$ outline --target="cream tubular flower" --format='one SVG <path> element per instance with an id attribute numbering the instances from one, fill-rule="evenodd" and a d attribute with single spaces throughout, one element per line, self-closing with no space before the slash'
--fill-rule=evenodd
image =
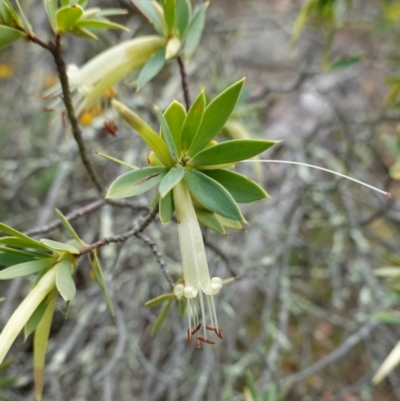
<path id="1" fill-rule="evenodd" d="M 99 98 L 111 87 L 134 71 L 140 68 L 160 49 L 165 45 L 165 39 L 159 36 L 145 36 L 147 37 L 137 38 L 124 42 L 109 49 L 101 53 L 89 61 L 80 68 L 74 65 L 68 65 L 67 73 L 74 102 L 78 116 L 84 110 L 89 108 L 94 105 Z M 45 94 L 45 96 L 57 96 L 61 94 L 61 87 L 58 85 Z"/>
<path id="2" fill-rule="evenodd" d="M 208 266 L 202 235 L 188 188 L 183 180 L 173 188 L 173 195 L 176 213 L 178 221 L 178 231 L 181 253 L 185 285 L 179 284 L 175 286 L 174 290 L 175 296 L 186 296 L 188 303 L 188 341 L 190 346 L 192 342 L 192 336 L 196 334 L 202 326 L 203 330 L 203 337 L 197 336 L 197 347 L 201 348 L 201 342 L 212 344 L 215 343 L 207 339 L 206 330 L 214 331 L 219 338 L 222 338 L 218 324 L 213 296 L 219 292 L 222 286 L 222 280 L 218 277 L 210 278 Z M 204 299 L 206 300 L 209 313 L 210 326 L 208 326 L 206 317 Z M 199 300 L 200 310 L 196 301 L 197 295 Z"/>
<path id="3" fill-rule="evenodd" d="M 33 288 L 11 316 L 0 335 L 0 364 L 2 363 L 6 355 L 16 338 L 38 306 L 55 287 L 56 269 L 53 268 L 45 274 Z"/>

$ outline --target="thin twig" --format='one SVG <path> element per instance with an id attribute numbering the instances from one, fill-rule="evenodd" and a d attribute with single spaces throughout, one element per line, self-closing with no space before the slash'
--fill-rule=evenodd
<path id="1" fill-rule="evenodd" d="M 156 207 L 149 213 L 143 218 L 142 222 L 137 224 L 134 228 L 124 233 L 117 235 L 109 237 L 104 238 L 84 248 L 80 251 L 79 256 L 89 253 L 94 250 L 102 247 L 111 243 L 123 242 L 129 238 L 143 231 L 153 220 L 156 216 L 158 212 L 158 208 Z"/>
<path id="2" fill-rule="evenodd" d="M 165 265 L 165 262 L 162 256 L 157 247 L 156 243 L 146 236 L 141 233 L 134 234 L 145 243 L 150 247 L 157 260 L 158 263 L 164 275 L 171 286 L 173 289 L 174 285 L 174 282 L 170 276 L 169 275 Z"/>
<path id="3" fill-rule="evenodd" d="M 186 70 L 184 61 L 180 55 L 177 59 L 180 69 L 182 87 L 186 108 L 188 110 L 189 110 L 191 103 L 190 98 L 189 87 L 188 83 Z"/>

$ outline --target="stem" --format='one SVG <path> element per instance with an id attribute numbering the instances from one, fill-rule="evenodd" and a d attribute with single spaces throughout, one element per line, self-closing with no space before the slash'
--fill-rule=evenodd
<path id="1" fill-rule="evenodd" d="M 187 112 L 188 111 L 190 107 L 191 104 L 189 91 L 189 87 L 188 83 L 186 70 L 184 62 L 181 56 L 180 55 L 177 59 L 180 68 L 181 80 L 182 88 Z"/>
<path id="2" fill-rule="evenodd" d="M 389 197 L 392 195 L 390 193 L 382 190 L 358 180 L 343 174 L 321 167 L 314 165 L 298 162 L 279 160 L 245 160 L 241 162 L 252 162 L 271 163 L 275 163 L 290 164 L 303 166 L 312 168 L 327 172 L 347 179 L 374 190 L 383 194 L 387 197 Z"/>
<path id="3" fill-rule="evenodd" d="M 79 256 L 89 253 L 94 250 L 102 247 L 111 243 L 123 242 L 129 238 L 136 235 L 144 230 L 154 219 L 158 212 L 158 207 L 155 207 L 152 211 L 145 216 L 143 220 L 139 225 L 124 233 L 117 235 L 109 237 L 104 238 L 84 248 L 79 252 Z"/>
<path id="4" fill-rule="evenodd" d="M 81 159 L 93 183 L 100 194 L 102 191 L 102 186 L 96 172 L 90 159 L 89 159 L 82 135 L 75 112 L 71 96 L 68 78 L 66 71 L 66 66 L 61 54 L 61 48 L 60 35 L 57 35 L 55 45 L 52 50 L 52 54 L 57 67 L 59 77 L 62 89 L 64 103 L 66 108 L 69 121 L 71 125 L 73 135 L 78 147 Z"/>

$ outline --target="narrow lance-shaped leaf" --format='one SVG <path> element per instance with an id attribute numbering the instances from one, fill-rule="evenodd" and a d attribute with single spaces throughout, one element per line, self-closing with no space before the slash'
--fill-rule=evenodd
<path id="1" fill-rule="evenodd" d="M 143 14 L 160 34 L 164 34 L 165 30 L 163 22 L 153 3 L 148 0 L 130 0 L 133 5 Z"/>
<path id="2" fill-rule="evenodd" d="M 80 238 L 70 223 L 62 213 L 60 210 L 56 209 L 55 209 L 58 216 L 61 221 L 61 222 L 64 227 L 73 238 L 80 244 L 84 246 L 86 246 L 85 242 Z"/>
<path id="3" fill-rule="evenodd" d="M 174 298 L 176 296 L 172 293 L 165 293 L 167 294 L 163 294 L 155 298 L 144 303 L 144 306 L 149 307 L 155 307 L 159 306 L 165 302 L 166 302 Z"/>
<path id="4" fill-rule="evenodd" d="M 56 17 L 55 17 L 58 6 L 58 0 L 44 0 L 44 4 L 47 15 L 52 28 L 55 34 L 56 32 L 57 34 L 57 28 Z"/>
<path id="5" fill-rule="evenodd" d="M 189 0 L 177 0 L 177 3 L 175 19 L 175 26 L 179 33 L 181 39 L 183 38 L 185 34 L 190 21 L 191 13 L 190 3 Z"/>
<path id="6" fill-rule="evenodd" d="M 15 0 L 16 3 L 22 20 L 22 22 L 26 31 L 28 31 L 30 35 L 34 36 L 34 33 L 32 27 L 27 18 L 19 2 L 19 0 Z"/>
<path id="7" fill-rule="evenodd" d="M 168 33 L 172 34 L 173 32 L 174 25 L 175 21 L 176 1 L 177 0 L 165 0 L 164 5 L 164 13 L 166 25 L 167 25 Z"/>
<path id="8" fill-rule="evenodd" d="M 33 348 L 34 354 L 34 368 L 35 390 L 35 396 L 37 401 L 42 401 L 42 396 L 44 384 L 44 374 L 45 360 L 48 341 L 57 297 L 57 293 L 55 292 L 49 295 L 49 300 L 44 314 L 35 332 Z"/>
<path id="9" fill-rule="evenodd" d="M 155 110 L 162 129 L 164 134 L 164 140 L 167 146 L 169 153 L 170 156 L 173 162 L 176 163 L 178 159 L 178 152 L 174 139 L 172 135 L 169 127 L 162 112 L 161 111 L 157 106 L 155 106 Z"/>
<path id="10" fill-rule="evenodd" d="M 188 186 L 190 191 L 201 204 L 206 208 L 229 219 L 240 221 L 245 221 L 245 220 L 238 206 L 233 198 L 227 190 L 220 184 L 201 172 L 195 170 L 185 171 L 184 179 Z"/>
<path id="11" fill-rule="evenodd" d="M 206 147 L 209 142 L 216 136 L 225 124 L 232 112 L 238 100 L 245 79 L 243 79 L 229 87 L 215 98 L 211 102 L 206 108 L 204 114 L 201 124 L 197 133 L 188 152 L 188 156 L 193 156 Z"/>
<path id="12" fill-rule="evenodd" d="M 203 117 L 206 104 L 206 100 L 204 91 L 201 91 L 199 95 L 193 103 L 185 119 L 184 124 L 182 129 L 181 140 L 182 151 L 184 152 L 188 150 L 191 146 L 192 142 L 196 135 L 200 126 Z"/>
<path id="13" fill-rule="evenodd" d="M 152 329 L 151 334 L 152 337 L 159 331 L 167 316 L 171 307 L 173 300 L 174 299 L 171 299 L 164 305 Z"/>
<path id="14" fill-rule="evenodd" d="M 3 223 L 0 223 L 0 231 L 1 231 L 12 236 L 17 237 L 26 241 L 30 243 L 30 247 L 35 248 L 46 250 L 47 250 L 46 246 L 45 246 L 38 241 L 35 240 L 16 230 L 8 226 Z"/>
<path id="15" fill-rule="evenodd" d="M 99 38 L 90 31 L 84 28 L 77 27 L 73 27 L 72 29 L 71 27 L 70 33 L 77 37 L 83 38 L 85 39 L 96 40 Z"/>
<path id="16" fill-rule="evenodd" d="M 123 166 L 128 168 L 132 170 L 136 170 L 140 168 L 113 157 L 103 153 L 95 151 L 94 153 L 101 157 L 106 159 L 115 163 Z"/>
<path id="17" fill-rule="evenodd" d="M 159 192 L 162 198 L 164 198 L 172 189 L 178 182 L 180 182 L 184 175 L 185 171 L 184 167 L 182 165 L 178 165 L 169 170 L 162 180 L 159 187 Z"/>
<path id="18" fill-rule="evenodd" d="M 172 194 L 171 190 L 165 197 L 160 199 L 159 209 L 160 219 L 162 224 L 167 224 L 171 219 L 173 215 L 175 209 L 174 208 L 174 203 Z"/>
<path id="19" fill-rule="evenodd" d="M 186 59 L 191 58 L 199 42 L 204 28 L 205 20 L 205 13 L 209 3 L 206 2 L 196 11 L 191 21 L 186 33 L 185 39 L 184 54 Z"/>
<path id="20" fill-rule="evenodd" d="M 178 152 L 178 156 L 180 157 L 181 151 L 181 138 L 183 125 L 186 117 L 186 112 L 184 106 L 180 103 L 174 100 L 167 108 L 164 114 L 165 119 L 169 127 L 176 146 Z M 161 131 L 161 138 L 165 137 L 163 131 Z"/>
<path id="21" fill-rule="evenodd" d="M 73 26 L 78 28 L 95 29 L 115 29 L 122 30 L 128 32 L 130 32 L 129 28 L 126 27 L 120 24 L 115 23 L 110 21 L 106 19 L 98 19 L 94 18 L 96 19 L 81 19 Z"/>
<path id="22" fill-rule="evenodd" d="M 137 89 L 138 91 L 146 84 L 158 74 L 166 63 L 165 56 L 165 47 L 160 50 L 152 57 L 150 59 L 145 65 L 140 72 L 137 82 Z"/>
<path id="23" fill-rule="evenodd" d="M 243 203 L 249 203 L 263 199 L 268 198 L 268 194 L 257 184 L 249 178 L 245 176 L 238 173 L 227 170 L 218 169 L 220 170 L 205 170 L 203 173 L 210 177 L 224 186 L 233 197 L 236 202 Z"/>
<path id="24" fill-rule="evenodd" d="M 250 139 L 238 139 L 236 140 L 230 140 L 203 150 L 195 155 L 188 163 L 189 165 L 196 166 L 202 166 L 223 164 L 234 163 L 251 158 L 261 153 L 277 143 L 277 141 Z"/>
<path id="25" fill-rule="evenodd" d="M 46 239 L 41 239 L 40 241 L 49 248 L 56 251 L 67 252 L 71 253 L 72 254 L 79 254 L 79 250 L 73 246 L 69 244 L 65 244 L 60 242 Z"/>
<path id="26" fill-rule="evenodd" d="M 60 262 L 56 268 L 57 269 L 56 278 L 56 285 L 59 292 L 62 297 L 66 302 L 71 300 L 75 297 L 76 293 L 76 287 L 72 275 L 72 265 L 73 265 L 72 261 L 68 259 L 64 259 L 64 260 Z"/>
<path id="27" fill-rule="evenodd" d="M 128 172 L 118 177 L 111 185 L 107 193 L 106 198 L 124 198 L 138 195 L 146 192 L 161 182 L 167 171 L 164 167 L 148 167 L 138 170 Z"/>
<path id="28" fill-rule="evenodd" d="M 54 263 L 54 259 L 44 259 L 40 260 L 35 260 L 15 265 L 0 271 L 0 280 L 7 280 L 25 276 L 35 273 L 44 269 L 50 266 Z"/>
<path id="29" fill-rule="evenodd" d="M 172 167 L 174 164 L 168 152 L 167 146 L 157 133 L 143 120 L 135 113 L 121 103 L 113 99 L 112 105 L 121 116 L 139 135 L 143 140 L 151 149 L 157 156 L 164 166 L 168 167 Z"/>
<path id="30" fill-rule="evenodd" d="M 226 235 L 226 232 L 222 224 L 215 214 L 205 209 L 201 208 L 195 206 L 195 209 L 196 215 L 199 221 L 205 226 L 223 235 Z"/>
<path id="31" fill-rule="evenodd" d="M 216 214 L 216 216 L 221 223 L 224 227 L 225 228 L 227 228 L 239 231 L 243 231 L 243 228 L 239 221 L 234 220 L 226 218 L 220 215 Z"/>
<path id="32" fill-rule="evenodd" d="M 18 248 L 33 248 L 42 250 L 45 249 L 43 245 L 39 243 L 35 242 L 31 242 L 33 240 L 16 237 L 4 236 L 6 237 L 0 237 L 0 244 L 1 244 Z"/>
<path id="33" fill-rule="evenodd" d="M 36 329 L 46 310 L 48 301 L 48 298 L 45 298 L 39 305 L 33 313 L 26 324 L 24 328 L 24 340 L 25 342 L 32 332 L 33 333 Z"/>

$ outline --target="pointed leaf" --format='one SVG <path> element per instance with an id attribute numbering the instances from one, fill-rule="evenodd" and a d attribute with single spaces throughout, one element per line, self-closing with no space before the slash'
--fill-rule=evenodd
<path id="1" fill-rule="evenodd" d="M 70 223 L 66 218 L 61 212 L 60 210 L 56 209 L 55 210 L 61 222 L 64 227 L 73 238 L 81 245 L 86 246 L 85 242 L 81 239 L 80 238 L 73 228 Z"/>
<path id="2" fill-rule="evenodd" d="M 108 8 L 110 9 L 105 9 L 100 11 L 97 15 L 98 16 L 104 17 L 109 16 L 125 15 L 128 14 L 128 10 L 126 9 L 112 8 Z"/>
<path id="3" fill-rule="evenodd" d="M 169 127 L 163 114 L 160 109 L 156 106 L 155 105 L 155 110 L 162 129 L 164 134 L 163 138 L 166 144 L 171 158 L 174 163 L 175 164 L 178 160 L 178 151 L 173 138 Z"/>
<path id="4" fill-rule="evenodd" d="M 44 4 L 47 15 L 52 28 L 55 34 L 56 32 L 57 34 L 57 26 L 56 19 L 55 15 L 58 8 L 58 0 L 44 0 Z"/>
<path id="5" fill-rule="evenodd" d="M 83 8 L 77 4 L 73 4 L 75 5 L 66 6 L 60 9 L 56 13 L 56 20 L 59 33 L 66 32 L 74 27 L 81 18 L 83 16 L 84 12 Z"/>
<path id="6" fill-rule="evenodd" d="M 159 192 L 161 196 L 161 198 L 164 198 L 171 190 L 174 186 L 180 182 L 184 175 L 185 171 L 184 167 L 182 165 L 178 165 L 169 170 L 162 180 L 159 187 Z"/>
<path id="7" fill-rule="evenodd" d="M 73 299 L 76 294 L 76 287 L 72 275 L 72 263 L 70 259 L 65 259 L 59 263 L 57 268 L 56 279 L 56 286 L 60 294 L 65 301 L 69 301 Z"/>
<path id="8" fill-rule="evenodd" d="M 160 199 L 160 195 L 158 191 L 154 194 L 154 195 L 150 202 L 148 207 L 149 207 L 150 210 L 154 208 L 155 206 L 159 204 Z"/>
<path id="9" fill-rule="evenodd" d="M 41 239 L 40 242 L 41 242 L 49 248 L 56 251 L 61 251 L 68 252 L 72 254 L 79 254 L 79 250 L 73 246 L 68 244 L 60 243 L 61 242 L 45 239 Z"/>
<path id="10" fill-rule="evenodd" d="M 35 240 L 16 230 L 8 226 L 3 223 L 0 223 L 0 231 L 1 231 L 12 236 L 17 237 L 29 243 L 31 248 L 35 248 L 47 250 L 47 248 L 38 241 Z"/>
<path id="11" fill-rule="evenodd" d="M 204 114 L 201 124 L 187 155 L 191 156 L 195 155 L 200 151 L 205 148 L 210 141 L 216 136 L 225 124 L 232 112 L 238 100 L 245 79 L 243 79 L 229 87 L 215 98 L 211 102 L 206 108 Z"/>
<path id="12" fill-rule="evenodd" d="M 21 254 L 17 253 L 5 252 L 2 250 L 0 250 L 0 266 L 10 266 L 27 262 L 31 261 L 34 257 L 31 255 L 27 254 L 23 252 Z"/>
<path id="13" fill-rule="evenodd" d="M 183 152 L 189 149 L 198 131 L 202 121 L 206 104 L 206 100 L 204 91 L 201 91 L 199 95 L 190 108 L 183 125 L 181 139 L 181 144 Z"/>
<path id="14" fill-rule="evenodd" d="M 165 143 L 155 131 L 143 120 L 135 113 L 121 103 L 113 99 L 112 105 L 121 116 L 139 135 L 143 140 L 151 149 L 157 156 L 164 166 L 168 167 L 172 167 L 174 164 L 168 152 L 167 147 Z"/>
<path id="15" fill-rule="evenodd" d="M 99 152 L 94 152 L 94 153 L 101 157 L 102 157 L 117 164 L 121 165 L 128 168 L 132 170 L 136 170 L 140 168 L 135 166 L 120 160 L 106 154 Z"/>
<path id="16" fill-rule="evenodd" d="M 170 299 L 167 304 L 164 305 L 160 313 L 160 314 L 156 320 L 151 332 L 151 337 L 155 337 L 153 336 L 158 332 L 165 320 L 168 314 L 172 304 L 173 300 L 174 299 Z"/>
<path id="17" fill-rule="evenodd" d="M 165 31 L 163 20 L 160 17 L 160 15 L 155 8 L 153 3 L 148 0 L 130 0 L 133 5 L 139 10 L 141 14 L 143 14 L 154 27 L 157 31 L 159 33 L 163 35 Z"/>
<path id="18" fill-rule="evenodd" d="M 167 294 L 163 294 L 155 298 L 144 303 L 144 306 L 149 307 L 155 307 L 159 306 L 165 302 L 170 300 L 174 298 L 176 296 L 172 293 L 165 293 Z"/>
<path id="19" fill-rule="evenodd" d="M 174 208 L 174 204 L 173 199 L 172 192 L 169 192 L 165 197 L 160 199 L 159 213 L 162 224 L 167 224 L 171 219 L 173 215 L 175 209 Z"/>
<path id="20" fill-rule="evenodd" d="M 33 313 L 26 324 L 24 328 L 24 340 L 25 342 L 32 332 L 36 329 L 46 310 L 48 301 L 47 302 L 47 298 L 45 298 L 39 305 Z"/>
<path id="21" fill-rule="evenodd" d="M 122 30 L 128 32 L 130 32 L 129 28 L 126 27 L 120 24 L 115 23 L 107 20 L 99 19 L 81 19 L 73 26 L 77 28 L 90 29 L 115 29 Z"/>
<path id="22" fill-rule="evenodd" d="M 195 207 L 195 211 L 198 219 L 203 225 L 223 235 L 226 235 L 226 232 L 222 224 L 215 214 L 214 213 L 207 210 L 199 207 Z"/>
<path id="23" fill-rule="evenodd" d="M 184 179 L 188 186 L 190 191 L 200 202 L 203 206 L 211 211 L 233 220 L 241 221 L 245 221 L 239 208 L 235 201 L 228 191 L 220 184 L 201 172 L 195 170 L 185 171 Z"/>
<path id="24" fill-rule="evenodd" d="M 145 65 L 140 72 L 137 82 L 137 90 L 139 90 L 159 73 L 165 64 L 166 63 L 165 56 L 165 47 L 160 50 L 152 57 L 150 59 Z"/>
<path id="25" fill-rule="evenodd" d="M 50 294 L 48 303 L 44 314 L 35 332 L 33 348 L 34 352 L 34 368 L 35 390 L 35 396 L 37 401 L 42 401 L 42 396 L 44 384 L 44 375 L 45 359 L 48 341 L 55 308 L 57 293 L 54 292 Z"/>
<path id="26" fill-rule="evenodd" d="M 186 112 L 184 106 L 180 103 L 174 100 L 168 107 L 164 114 L 166 120 L 169 127 L 176 146 L 178 152 L 178 156 L 180 157 L 181 149 L 181 137 L 183 125 L 186 117 Z M 163 139 L 164 134 L 162 130 L 161 135 Z"/>
<path id="27" fill-rule="evenodd" d="M 0 49 L 7 47 L 7 46 L 16 41 L 22 39 L 26 38 L 26 34 L 23 32 L 19 30 L 2 25 L 0 25 Z"/>
<path id="28" fill-rule="evenodd" d="M 7 280 L 25 276 L 35 273 L 49 267 L 54 264 L 54 260 L 49 258 L 50 259 L 46 259 L 30 261 L 12 266 L 8 268 L 4 269 L 0 271 L 0 280 Z"/>
<path id="29" fill-rule="evenodd" d="M 236 140 L 230 140 L 203 150 L 195 155 L 188 163 L 189 165 L 196 166 L 202 166 L 234 163 L 251 158 L 261 153 L 278 142 L 275 141 L 250 139 L 238 139 Z"/>
<path id="30" fill-rule="evenodd" d="M 42 244 L 39 245 L 35 242 L 29 241 L 24 238 L 12 237 L 7 237 L 9 236 L 5 237 L 0 237 L 0 244 L 3 244 L 9 246 L 20 248 L 26 248 L 45 249 Z"/>
<path id="31" fill-rule="evenodd" d="M 177 5 L 175 19 L 175 27 L 179 33 L 181 40 L 184 36 L 189 25 L 191 14 L 190 4 L 189 0 L 177 0 Z"/>
<path id="32" fill-rule="evenodd" d="M 124 198 L 139 195 L 149 190 L 161 182 L 167 171 L 164 167 L 148 167 L 138 170 L 128 172 L 118 177 L 111 185 L 105 198 Z"/>
<path id="33" fill-rule="evenodd" d="M 196 10 L 188 28 L 186 34 L 185 39 L 184 54 L 186 59 L 191 58 L 199 42 L 204 28 L 205 20 L 205 13 L 209 3 L 205 2 L 198 10 Z"/>
<path id="34" fill-rule="evenodd" d="M 70 33 L 77 37 L 93 40 L 97 40 L 98 38 L 97 36 L 90 31 L 86 29 L 78 27 L 73 27 L 72 29 L 71 27 Z"/>
<path id="35" fill-rule="evenodd" d="M 105 295 L 108 308 L 112 317 L 115 318 L 115 312 L 113 304 L 111 297 L 104 275 L 101 265 L 100 261 L 98 258 L 97 253 L 95 250 L 92 255 L 95 257 L 91 260 L 91 265 L 97 281 L 102 289 Z"/>
<path id="36" fill-rule="evenodd" d="M 164 5 L 164 13 L 166 25 L 167 25 L 168 33 L 172 34 L 173 32 L 174 25 L 175 21 L 176 1 L 177 0 L 165 0 Z"/>
<path id="37" fill-rule="evenodd" d="M 268 194 L 257 184 L 249 178 L 245 176 L 238 173 L 227 170 L 218 169 L 220 170 L 207 170 L 202 172 L 213 179 L 218 182 L 225 187 L 234 198 L 236 202 L 243 203 L 250 203 L 259 200 L 263 199 L 268 198 Z"/>
<path id="38" fill-rule="evenodd" d="M 15 0 L 16 3 L 20 14 L 23 25 L 25 29 L 25 30 L 29 32 L 29 34 L 34 36 L 34 33 L 32 27 L 27 18 L 19 2 L 19 0 Z"/>
<path id="39" fill-rule="evenodd" d="M 239 231 L 243 231 L 243 229 L 242 225 L 238 221 L 226 218 L 217 214 L 215 215 L 224 227 L 225 228 L 227 228 Z"/>

